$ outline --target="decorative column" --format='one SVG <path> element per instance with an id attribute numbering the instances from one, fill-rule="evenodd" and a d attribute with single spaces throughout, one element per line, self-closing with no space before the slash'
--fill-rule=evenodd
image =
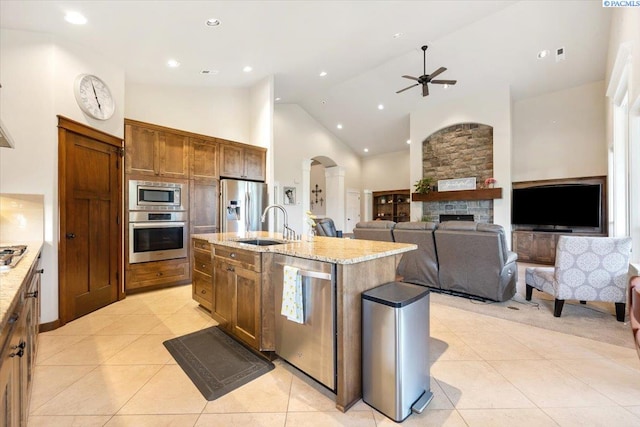
<path id="1" fill-rule="evenodd" d="M 333 219 L 337 229 L 344 230 L 346 226 L 345 219 L 345 188 L 344 179 L 345 171 L 343 167 L 337 166 L 325 169 L 326 185 L 326 216 Z"/>

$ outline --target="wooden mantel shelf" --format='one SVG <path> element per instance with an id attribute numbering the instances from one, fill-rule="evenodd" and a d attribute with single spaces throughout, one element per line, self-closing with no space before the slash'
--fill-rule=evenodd
<path id="1" fill-rule="evenodd" d="M 487 189 L 465 190 L 456 191 L 432 192 L 426 194 L 412 193 L 411 198 L 412 201 L 432 202 L 439 201 L 477 200 L 502 199 L 502 188 L 489 188 Z"/>

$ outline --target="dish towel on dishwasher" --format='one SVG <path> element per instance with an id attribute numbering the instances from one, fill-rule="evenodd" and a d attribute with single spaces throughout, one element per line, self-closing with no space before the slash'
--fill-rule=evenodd
<path id="1" fill-rule="evenodd" d="M 299 269 L 291 266 L 284 266 L 284 272 L 283 289 L 281 314 L 287 317 L 288 320 L 302 324 L 304 323 L 303 301 L 302 290 L 302 278 L 299 273 Z"/>

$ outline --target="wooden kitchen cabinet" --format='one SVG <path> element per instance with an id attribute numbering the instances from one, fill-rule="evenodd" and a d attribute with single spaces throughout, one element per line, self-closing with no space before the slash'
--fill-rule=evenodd
<path id="1" fill-rule="evenodd" d="M 266 177 L 266 149 L 258 147 L 253 147 L 240 144 L 224 143 L 220 145 L 220 176 L 245 179 L 259 181 L 264 181 Z"/>
<path id="2" fill-rule="evenodd" d="M 129 264 L 126 273 L 126 290 L 131 291 L 154 286 L 164 286 L 188 283 L 190 279 L 190 263 L 188 257 L 168 260 Z"/>
<path id="3" fill-rule="evenodd" d="M 26 426 L 28 417 L 31 388 L 37 350 L 37 338 L 39 323 L 39 297 L 41 281 L 40 259 L 38 255 L 36 262 L 32 265 L 19 293 L 16 304 L 9 311 L 9 320 L 1 332 L 0 339 L 0 426 Z"/>
<path id="4" fill-rule="evenodd" d="M 214 245 L 213 307 L 212 317 L 219 322 L 221 327 L 256 350 L 262 350 L 261 339 L 261 285 L 262 281 L 261 272 L 261 256 L 260 252 L 255 252 Z"/>
<path id="5" fill-rule="evenodd" d="M 219 181 L 216 179 L 199 179 L 190 181 L 190 225 L 192 234 L 213 233 L 218 232 L 219 200 L 220 193 L 219 186 Z"/>
<path id="6" fill-rule="evenodd" d="M 192 277 L 192 298 L 211 312 L 213 309 L 213 268 L 211 244 L 204 240 L 197 239 L 193 239 L 192 255 L 193 257 L 192 264 L 193 268 Z"/>
<path id="7" fill-rule="evenodd" d="M 218 146 L 217 142 L 209 140 L 190 138 L 190 151 L 189 155 L 190 159 L 190 177 L 193 179 L 201 179 L 210 180 L 219 178 L 218 167 Z"/>
<path id="8" fill-rule="evenodd" d="M 184 179 L 189 178 L 189 137 L 180 134 L 168 132 L 161 127 L 125 120 L 125 170 L 127 174 L 158 176 Z"/>

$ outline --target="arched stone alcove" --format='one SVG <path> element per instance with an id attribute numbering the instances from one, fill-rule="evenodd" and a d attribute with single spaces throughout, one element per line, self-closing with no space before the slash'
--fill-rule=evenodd
<path id="1" fill-rule="evenodd" d="M 482 187 L 486 178 L 493 177 L 493 127 L 477 123 L 460 123 L 438 130 L 422 141 L 422 163 L 423 177 L 431 177 L 435 180 L 475 177 L 478 187 Z M 476 222 L 493 223 L 493 200 L 456 201 L 424 202 L 422 210 L 423 214 L 423 220 L 435 222 L 439 222 L 440 215 L 473 215 Z"/>

